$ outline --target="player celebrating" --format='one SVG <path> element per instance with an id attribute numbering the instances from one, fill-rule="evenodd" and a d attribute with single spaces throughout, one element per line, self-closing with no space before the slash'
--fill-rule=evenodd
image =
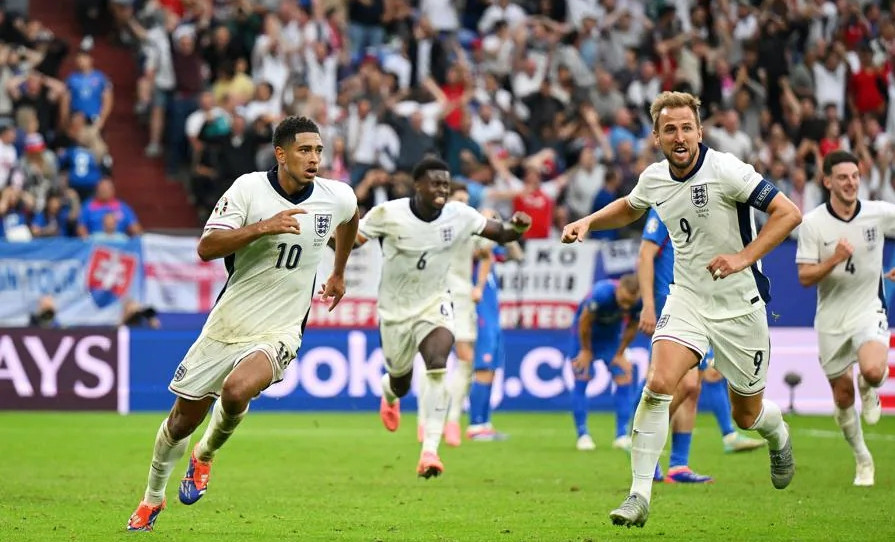
<path id="1" fill-rule="evenodd" d="M 524 213 L 515 213 L 507 224 L 487 219 L 473 208 L 463 203 L 447 201 L 451 183 L 448 165 L 436 158 L 425 158 L 413 170 L 415 196 L 390 201 L 376 206 L 367 213 L 360 224 L 357 245 L 377 237 L 382 243 L 383 261 L 377 305 L 386 371 L 382 378 L 383 394 L 380 407 L 381 420 L 389 431 L 397 430 L 400 419 L 399 399 L 409 391 L 412 378 L 412 361 L 418 350 L 426 366 L 426 383 L 423 389 L 424 438 L 417 473 L 426 478 L 442 474 L 444 467 L 436 452 L 444 427 L 449 398 L 444 379 L 447 360 L 453 344 L 453 311 L 447 285 L 447 276 L 455 251 L 469 235 L 478 235 L 502 243 L 518 240 L 531 224 L 531 219 Z"/>
<path id="2" fill-rule="evenodd" d="M 778 490 L 788 486 L 795 472 L 789 432 L 778 406 L 763 398 L 770 346 L 765 304 L 769 299 L 769 280 L 761 273 L 760 258 L 777 246 L 802 220 L 797 207 L 751 167 L 729 154 L 717 152 L 702 144 L 702 128 L 699 116 L 700 99 L 688 93 L 662 92 L 651 105 L 655 140 L 667 159 L 645 168 L 631 193 L 591 215 L 565 226 L 561 240 L 566 243 L 584 240 L 590 230 L 614 229 L 635 221 L 652 205 L 668 228 L 676 256 L 674 264 L 675 280 L 654 334 L 651 368 L 633 422 L 632 468 L 633 480 L 629 497 L 609 515 L 614 524 L 643 526 L 648 517 L 654 470 L 667 437 L 671 396 L 684 375 L 703 358 L 710 344 L 714 347 L 716 368 L 727 378 L 731 394 L 732 414 L 739 427 L 756 431 L 768 441 L 772 483 Z M 769 219 L 756 237 L 751 206 L 767 212 Z"/>
<path id="3" fill-rule="evenodd" d="M 593 362 L 598 359 L 606 365 L 613 377 L 615 388 L 613 395 L 616 418 L 616 433 L 613 447 L 626 450 L 630 449 L 630 439 L 627 426 L 631 414 L 632 396 L 632 366 L 625 356 L 625 351 L 637 333 L 639 313 L 641 309 L 640 293 L 637 277 L 632 274 L 622 276 L 618 281 L 608 279 L 597 281 L 586 298 L 579 304 L 571 328 L 571 343 L 569 353 L 575 379 L 571 392 L 573 417 L 578 435 L 576 448 L 583 451 L 592 450 L 596 447 L 587 427 L 588 401 L 586 390 L 589 383 L 594 377 Z M 623 320 L 626 324 L 622 332 Z"/>
<path id="4" fill-rule="evenodd" d="M 165 487 L 173 469 L 188 447 L 189 439 L 214 402 L 211 422 L 192 452 L 188 467 L 179 489 L 179 499 L 185 504 L 194 504 L 207 490 L 212 460 L 246 414 L 250 401 L 268 386 L 283 379 L 284 372 L 300 345 L 312 298 L 316 271 L 328 239 L 335 233 L 336 254 L 332 273 L 319 292 L 334 308 L 345 293 L 344 269 L 358 229 L 357 200 L 348 184 L 316 177 L 323 148 L 317 125 L 305 117 L 288 117 L 277 126 L 272 140 L 277 164 L 271 171 L 249 173 L 237 178 L 215 207 L 197 247 L 203 262 L 224 257 L 229 277 L 200 334 L 177 369 L 168 388 L 177 396 L 169 416 L 163 421 L 156 437 L 148 484 L 142 501 L 128 522 L 128 530 L 150 531 L 165 505 Z"/>
<path id="5" fill-rule="evenodd" d="M 862 201 L 858 199 L 860 175 L 858 158 L 846 151 L 838 150 L 827 154 L 823 162 L 824 184 L 830 192 L 830 201 L 806 214 L 799 232 L 797 258 L 799 282 L 805 286 L 818 285 L 818 297 L 815 327 L 818 333 L 819 359 L 833 391 L 836 420 L 855 455 L 856 473 L 853 484 L 857 486 L 872 486 L 874 482 L 874 463 L 863 437 L 861 423 L 854 407 L 853 365 L 857 362 L 859 368 L 858 387 L 862 401 L 862 412 L 865 422 L 872 425 L 879 422 L 881 407 L 876 389 L 888 379 L 887 355 L 890 336 L 882 285 L 883 235 L 895 221 L 895 204 L 879 201 Z"/>
<path id="6" fill-rule="evenodd" d="M 694 473 L 688 466 L 690 446 L 700 392 L 706 394 L 722 433 L 722 440 L 725 452 L 736 452 L 752 450 L 765 445 L 765 440 L 747 438 L 733 428 L 726 382 L 716 370 L 708 367 L 708 360 L 712 358 L 711 349 L 701 361 L 697 370 L 692 369 L 685 375 L 674 394 L 680 403 L 672 417 L 672 445 L 666 482 L 695 483 L 712 482 L 711 477 Z M 643 309 L 640 316 L 640 330 L 648 335 L 653 335 L 658 315 L 662 313 L 673 279 L 674 254 L 668 231 L 654 209 L 649 209 L 639 251 L 638 274 L 643 301 Z M 716 377 L 708 379 L 713 372 Z M 701 382 L 703 376 L 707 377 L 705 382 Z M 659 474 L 656 479 L 663 478 Z"/>

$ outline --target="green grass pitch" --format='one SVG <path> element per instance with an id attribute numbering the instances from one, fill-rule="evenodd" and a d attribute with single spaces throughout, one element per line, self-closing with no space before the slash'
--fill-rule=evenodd
<path id="1" fill-rule="evenodd" d="M 415 438 L 415 418 L 407 414 L 398 433 L 386 433 L 375 413 L 339 414 L 314 413 L 280 414 L 252 412 L 217 457 L 207 495 L 191 508 L 178 503 L 175 490 L 186 460 L 177 467 L 168 489 L 168 509 L 161 514 L 154 533 L 126 533 L 124 528 L 144 489 L 152 443 L 162 414 L 0 413 L 0 541 L 110 541 L 123 540 L 196 541 L 340 540 L 375 541 L 497 541 L 710 540 L 714 541 L 789 540 L 895 540 L 895 417 L 864 430 L 878 469 L 875 488 L 853 488 L 854 458 L 831 417 L 791 417 L 797 473 L 792 486 L 781 492 L 771 488 L 767 451 L 725 456 L 714 420 L 702 414 L 698 419 L 691 460 L 693 469 L 716 476 L 716 483 L 706 486 L 659 485 L 655 488 L 650 520 L 644 529 L 613 528 L 606 515 L 625 498 L 630 476 L 628 455 L 610 448 L 613 420 L 609 414 L 592 415 L 591 428 L 599 448 L 594 452 L 576 452 L 571 415 L 497 413 L 495 421 L 512 439 L 498 443 L 464 442 L 460 449 L 441 447 L 447 473 L 438 479 L 419 480 L 414 473 L 419 451 Z"/>

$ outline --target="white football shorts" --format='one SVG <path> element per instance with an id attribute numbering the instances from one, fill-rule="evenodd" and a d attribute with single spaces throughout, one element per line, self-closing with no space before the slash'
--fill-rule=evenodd
<path id="1" fill-rule="evenodd" d="M 186 399 L 196 400 L 208 397 L 219 397 L 225 380 L 238 363 L 254 352 L 259 351 L 264 353 L 270 362 L 273 373 L 271 385 L 282 380 L 286 368 L 296 356 L 296 351 L 292 345 L 296 342 L 294 337 L 270 337 L 248 342 L 226 343 L 210 338 L 202 334 L 193 344 L 178 367 L 169 385 L 169 390 L 175 394 Z"/>
<path id="2" fill-rule="evenodd" d="M 688 304 L 669 295 L 651 341 L 666 340 L 676 342 L 693 350 L 701 361 L 710 346 L 714 348 L 714 366 L 727 380 L 730 387 L 737 393 L 744 396 L 756 395 L 765 389 L 770 352 L 769 332 L 765 307 L 761 307 L 747 314 L 729 319 L 715 320 L 704 318 Z"/>
<path id="3" fill-rule="evenodd" d="M 405 375 L 412 370 L 414 358 L 422 341 L 436 328 L 443 327 L 454 333 L 454 316 L 451 301 L 447 295 L 431 303 L 429 307 L 420 313 L 416 317 L 398 322 L 388 322 L 380 321 L 379 329 L 386 369 L 389 374 L 396 377 Z"/>
<path id="4" fill-rule="evenodd" d="M 888 347 L 890 338 L 890 334 L 886 312 L 871 312 L 864 316 L 857 324 L 846 331 L 835 333 L 830 333 L 823 331 L 818 331 L 819 356 L 821 365 L 828 379 L 834 379 L 843 374 L 856 362 L 858 349 L 864 344 L 871 341 L 876 341 Z"/>
<path id="5" fill-rule="evenodd" d="M 454 312 L 455 340 L 459 342 L 464 342 L 475 343 L 478 331 L 476 305 L 469 295 L 459 295 L 453 297 L 453 306 Z"/>

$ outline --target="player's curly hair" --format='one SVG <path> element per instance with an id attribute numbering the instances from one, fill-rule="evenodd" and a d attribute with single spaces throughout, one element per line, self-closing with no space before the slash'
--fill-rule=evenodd
<path id="1" fill-rule="evenodd" d="M 664 91 L 657 96 L 650 106 L 650 113 L 654 126 L 654 131 L 658 131 L 658 121 L 661 111 L 666 108 L 671 108 L 688 107 L 693 111 L 696 121 L 697 127 L 701 127 L 701 122 L 699 110 L 701 106 L 701 100 L 697 97 L 689 93 L 684 92 Z"/>
<path id="2" fill-rule="evenodd" d="M 434 156 L 429 156 L 424 158 L 413 168 L 412 175 L 414 181 L 420 180 L 430 171 L 450 171 L 449 165 L 442 160 Z"/>
<path id="3" fill-rule="evenodd" d="M 320 133 L 319 128 L 315 122 L 307 117 L 289 116 L 280 122 L 275 129 L 272 140 L 274 147 L 279 147 L 284 148 L 289 144 L 294 142 L 297 134 L 309 132 Z"/>

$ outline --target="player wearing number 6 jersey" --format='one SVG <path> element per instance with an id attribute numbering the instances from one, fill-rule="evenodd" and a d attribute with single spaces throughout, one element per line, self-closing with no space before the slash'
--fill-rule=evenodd
<path id="1" fill-rule="evenodd" d="M 881 408 L 876 388 L 882 385 L 888 378 L 887 356 L 890 336 L 882 280 L 884 234 L 895 226 L 895 204 L 879 201 L 860 201 L 857 197 L 860 181 L 858 158 L 846 151 L 833 151 L 826 156 L 823 164 L 824 184 L 830 192 L 829 202 L 807 213 L 800 228 L 796 258 L 799 280 L 805 286 L 818 285 L 818 298 L 815 326 L 818 333 L 820 362 L 832 388 L 835 405 L 835 418 L 854 453 L 856 462 L 855 486 L 870 486 L 874 484 L 874 466 L 872 457 L 864 441 L 860 421 L 854 407 L 853 365 L 857 362 L 859 368 L 858 385 L 862 400 L 863 418 L 869 424 L 876 424 L 880 418 Z"/>
<path id="2" fill-rule="evenodd" d="M 698 98 L 686 93 L 662 92 L 651 105 L 655 140 L 667 159 L 646 168 L 631 193 L 595 213 L 564 227 L 562 242 L 582 241 L 590 230 L 613 229 L 631 223 L 652 206 L 668 229 L 675 254 L 674 283 L 652 338 L 651 369 L 634 418 L 631 456 L 633 481 L 628 499 L 609 515 L 614 524 L 643 526 L 648 517 L 654 470 L 666 440 L 673 392 L 684 375 L 702 359 L 710 345 L 714 347 L 716 368 L 727 378 L 730 389 L 733 418 L 741 428 L 755 430 L 769 442 L 772 484 L 780 490 L 789 484 L 795 471 L 789 434 L 778 405 L 763 399 L 770 346 L 765 304 L 769 299 L 769 280 L 761 273 L 760 258 L 774 248 L 799 224 L 801 217 L 797 207 L 751 167 L 729 154 L 718 152 L 703 145 Z M 751 208 L 768 212 L 768 221 L 756 237 Z"/>
<path id="3" fill-rule="evenodd" d="M 412 197 L 394 200 L 375 206 L 360 221 L 357 245 L 372 239 L 380 239 L 383 254 L 382 269 L 377 304 L 381 339 L 386 368 L 382 381 L 383 393 L 380 408 L 381 421 L 390 432 L 398 428 L 400 418 L 399 401 L 411 388 L 413 358 L 418 350 L 426 366 L 426 384 L 423 388 L 424 437 L 417 473 L 424 478 L 441 475 L 444 468 L 437 451 L 444 427 L 449 398 L 445 382 L 446 363 L 453 344 L 453 311 L 447 283 L 448 272 L 456 250 L 460 250 L 468 236 L 477 235 L 502 243 L 518 240 L 532 222 L 525 213 L 515 213 L 508 223 L 487 219 L 472 207 L 460 202 L 448 202 L 451 183 L 448 165 L 436 158 L 426 158 L 415 167 L 413 173 L 415 193 Z"/>
<path id="4" fill-rule="evenodd" d="M 165 505 L 165 487 L 173 469 L 188 447 L 190 437 L 214 403 L 211 422 L 191 454 L 187 472 L 180 485 L 179 498 L 185 504 L 195 504 L 205 493 L 215 452 L 224 444 L 245 415 L 250 401 L 268 386 L 280 380 L 300 345 L 312 298 L 317 268 L 328 240 L 334 236 L 336 253 L 332 273 L 319 292 L 334 307 L 345 293 L 344 269 L 356 236 L 358 220 L 356 196 L 348 185 L 316 176 L 323 148 L 317 125 L 307 118 L 288 117 L 277 126 L 272 140 L 277 164 L 271 171 L 250 173 L 237 178 L 220 200 L 207 223 L 197 249 L 203 262 L 223 257 L 229 277 L 201 333 L 176 370 L 169 388 L 177 397 L 171 411 L 157 432 L 146 492 L 141 503 L 128 522 L 128 530 L 150 531 Z"/>

